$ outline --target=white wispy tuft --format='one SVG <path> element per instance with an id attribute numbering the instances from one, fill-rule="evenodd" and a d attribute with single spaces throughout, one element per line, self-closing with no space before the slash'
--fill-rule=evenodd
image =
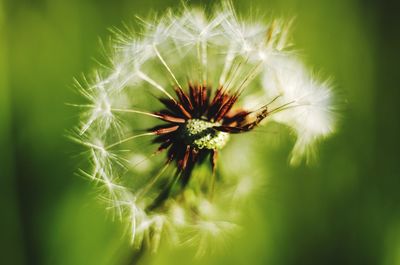
<path id="1" fill-rule="evenodd" d="M 167 11 L 163 16 L 148 20 L 140 20 L 143 29 L 138 32 L 114 30 L 114 41 L 108 55 L 108 63 L 96 70 L 91 79 L 77 83 L 78 89 L 87 102 L 76 106 L 82 110 L 81 123 L 72 139 L 85 147 L 91 168 L 81 172 L 103 188 L 102 198 L 114 209 L 120 219 L 128 224 L 133 245 L 139 248 L 144 245 L 155 252 L 164 239 L 174 245 L 195 245 L 200 256 L 210 249 L 211 243 L 220 241 L 237 230 L 242 211 L 241 204 L 258 189 L 260 181 L 252 175 L 252 169 L 245 174 L 239 169 L 241 161 L 227 161 L 226 166 L 221 166 L 223 173 L 216 184 L 215 173 L 200 166 L 194 177 L 184 189 L 173 196 L 163 191 L 162 187 L 175 184 L 176 166 L 170 161 L 165 162 L 165 157 L 152 142 L 156 133 L 145 129 L 153 127 L 162 114 L 157 112 L 161 106 L 156 98 L 164 98 L 176 103 L 174 87 L 186 89 L 188 82 L 204 84 L 215 89 L 222 86 L 227 92 L 240 94 L 239 105 L 247 110 L 247 105 L 252 105 L 256 114 L 256 106 L 265 105 L 268 110 L 257 118 L 274 120 L 291 128 L 298 137 L 290 157 L 293 164 L 299 163 L 303 157 L 311 157 L 317 141 L 334 132 L 333 94 L 328 82 L 317 82 L 300 61 L 288 52 L 290 21 L 276 20 L 252 22 L 239 18 L 230 2 L 225 1 L 215 6 L 213 14 L 205 13 L 202 9 L 183 6 L 180 12 Z M 205 187 L 212 187 L 212 194 L 204 193 Z M 162 205 L 153 206 L 161 197 Z M 224 159 L 235 157 L 234 153 Z M 257 121 L 256 126 L 264 126 Z"/>
<path id="2" fill-rule="evenodd" d="M 276 108 L 277 112 L 273 115 L 271 115 L 271 119 L 284 124 L 293 129 L 297 136 L 297 140 L 292 152 L 291 163 L 298 164 L 304 155 L 309 160 L 313 158 L 315 143 L 320 139 L 329 135 L 334 131 L 335 117 L 332 92 L 328 81 L 322 82 L 313 79 L 310 72 L 306 68 L 299 60 L 292 55 L 279 55 L 272 59 L 264 70 L 263 79 L 263 88 L 270 99 L 276 99 L 271 105 L 272 109 Z"/>

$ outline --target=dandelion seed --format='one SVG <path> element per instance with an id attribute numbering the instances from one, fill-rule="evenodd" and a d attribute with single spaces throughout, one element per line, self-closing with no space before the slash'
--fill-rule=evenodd
<path id="1" fill-rule="evenodd" d="M 291 158 L 291 163 L 298 163 L 303 156 L 309 158 L 317 141 L 333 132 L 335 118 L 332 111 L 332 93 L 327 82 L 316 82 L 299 60 L 289 53 L 288 30 L 290 23 L 274 20 L 269 23 L 252 23 L 239 18 L 229 2 L 222 2 L 211 16 L 206 16 L 202 10 L 184 7 L 182 12 L 175 15 L 170 11 L 160 18 L 152 21 L 141 21 L 144 30 L 136 34 L 118 31 L 110 58 L 111 66 L 97 71 L 92 81 L 85 81 L 79 89 L 88 102 L 79 106 L 83 111 L 82 123 L 74 140 L 87 148 L 92 166 L 87 175 L 105 188 L 111 206 L 129 223 L 133 245 L 155 251 L 165 238 L 178 245 L 186 243 L 198 247 L 198 254 L 204 254 L 210 241 L 221 239 L 237 229 L 238 209 L 241 200 L 251 195 L 257 182 L 251 178 L 251 172 L 241 175 L 237 172 L 230 172 L 237 177 L 228 179 L 218 168 L 220 153 L 224 153 L 225 146 L 237 139 L 232 135 L 247 135 L 270 120 L 292 128 L 297 137 Z M 237 169 L 242 161 L 231 161 Z"/>

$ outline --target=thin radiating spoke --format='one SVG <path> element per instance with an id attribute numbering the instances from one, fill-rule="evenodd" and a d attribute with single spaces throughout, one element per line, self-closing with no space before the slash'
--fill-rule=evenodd
<path id="1" fill-rule="evenodd" d="M 126 142 L 140 137 L 149 136 L 153 136 L 156 134 L 152 132 L 148 132 L 150 133 L 145 133 L 137 135 L 134 135 L 130 137 L 123 139 L 112 144 L 108 145 L 105 149 L 109 149 L 118 145 Z"/>
<path id="2" fill-rule="evenodd" d="M 176 101 L 163 87 L 154 80 L 144 73 L 140 71 L 139 70 L 138 75 L 139 77 L 145 81 L 152 85 L 156 88 L 162 92 L 170 99 L 174 102 L 176 103 Z"/>
<path id="3" fill-rule="evenodd" d="M 152 178 L 150 182 L 141 190 L 138 192 L 137 197 L 139 197 L 146 194 L 158 180 L 163 174 L 170 164 L 170 163 L 169 159 L 165 165 L 156 176 Z"/>
<path id="4" fill-rule="evenodd" d="M 175 76 L 170 68 L 164 59 L 161 55 L 156 46 L 155 45 L 153 46 L 155 53 L 156 51 L 156 54 L 159 59 L 170 74 L 178 87 L 182 89 L 182 87 Z"/>
<path id="5" fill-rule="evenodd" d="M 149 116 L 157 118 L 162 118 L 162 116 L 152 113 L 138 110 L 130 109 L 123 109 L 113 108 L 110 110 L 117 112 L 133 113 L 146 115 Z"/>

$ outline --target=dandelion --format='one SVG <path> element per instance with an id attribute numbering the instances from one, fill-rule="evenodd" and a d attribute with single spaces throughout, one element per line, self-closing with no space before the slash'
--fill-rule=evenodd
<path id="1" fill-rule="evenodd" d="M 239 18 L 229 2 L 221 2 L 212 14 L 205 14 L 202 10 L 184 6 L 180 11 L 169 11 L 159 18 L 148 21 L 141 20 L 142 30 L 136 33 L 116 31 L 107 66 L 97 70 L 91 79 L 80 83 L 78 88 L 87 100 L 86 104 L 78 105 L 83 109 L 81 123 L 74 139 L 87 148 L 92 169 L 82 172 L 105 190 L 103 196 L 121 219 L 129 224 L 133 246 L 156 251 L 163 240 L 175 245 L 186 244 L 196 246 L 199 255 L 207 251 L 211 241 L 215 243 L 236 231 L 243 200 L 251 194 L 256 182 L 249 172 L 243 173 L 241 160 L 235 160 L 235 153 L 246 153 L 246 146 L 242 144 L 236 152 L 224 153 L 225 147 L 244 138 L 251 139 L 251 132 L 275 122 L 291 128 L 297 139 L 291 155 L 291 163 L 296 164 L 304 157 L 309 160 L 317 142 L 334 131 L 334 118 L 332 106 L 332 93 L 327 82 L 318 82 L 294 54 L 290 50 L 288 34 L 290 24 L 279 20 L 273 20 L 268 23 L 255 23 Z M 232 166 L 219 170 L 220 154 Z M 248 155 L 246 164 L 252 164 Z"/>

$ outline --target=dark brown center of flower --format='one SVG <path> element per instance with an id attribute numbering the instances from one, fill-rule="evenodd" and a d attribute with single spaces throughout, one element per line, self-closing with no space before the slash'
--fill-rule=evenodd
<path id="1" fill-rule="evenodd" d="M 178 178 L 183 188 L 189 182 L 194 166 L 208 158 L 210 161 L 214 175 L 217 156 L 217 150 L 222 148 L 227 142 L 229 138 L 229 134 L 246 132 L 251 130 L 259 124 L 268 114 L 266 106 L 256 111 L 249 111 L 233 108 L 239 97 L 240 91 L 231 91 L 221 86 L 216 90 L 213 97 L 210 96 L 211 88 L 201 84 L 194 85 L 189 82 L 188 92 L 184 92 L 182 88 L 175 87 L 176 99 L 170 98 L 160 98 L 159 101 L 165 106 L 162 110 L 153 114 L 167 123 L 149 129 L 157 136 L 153 142 L 160 144 L 158 151 L 167 150 L 167 164 L 175 161 L 178 168 Z M 158 205 L 158 203 L 165 194 L 155 201 L 154 206 Z M 171 187 L 167 187 L 165 192 L 169 193 Z"/>

